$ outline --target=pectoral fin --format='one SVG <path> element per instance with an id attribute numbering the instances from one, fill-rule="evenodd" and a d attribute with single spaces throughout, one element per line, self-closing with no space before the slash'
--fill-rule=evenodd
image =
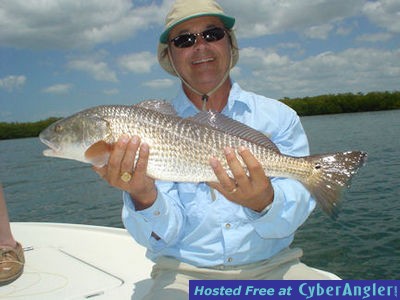
<path id="1" fill-rule="evenodd" d="M 90 146 L 85 152 L 85 157 L 88 162 L 95 166 L 100 167 L 106 165 L 108 162 L 109 157 L 113 149 L 114 145 L 112 144 L 107 143 L 104 141 L 99 141 Z"/>

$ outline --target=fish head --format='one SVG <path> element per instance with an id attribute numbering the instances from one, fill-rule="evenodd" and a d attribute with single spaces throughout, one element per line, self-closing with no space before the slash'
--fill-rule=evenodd
<path id="1" fill-rule="evenodd" d="M 93 145 L 101 141 L 107 141 L 111 135 L 111 130 L 109 122 L 103 118 L 87 112 L 81 112 L 55 122 L 41 132 L 39 136 L 40 140 L 50 148 L 43 151 L 44 156 L 62 158 L 75 160 L 88 163 L 92 163 L 85 155 L 86 151 Z"/>

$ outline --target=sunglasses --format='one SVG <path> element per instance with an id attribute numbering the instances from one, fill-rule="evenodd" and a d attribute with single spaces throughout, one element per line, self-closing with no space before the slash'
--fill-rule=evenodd
<path id="1" fill-rule="evenodd" d="M 226 30 L 222 28 L 216 27 L 214 28 L 208 29 L 202 32 L 198 33 L 186 33 L 179 35 L 176 37 L 170 40 L 177 48 L 186 48 L 191 47 L 196 43 L 198 35 L 199 36 L 200 36 L 207 42 L 215 42 L 220 40 L 223 39 L 226 33 Z"/>

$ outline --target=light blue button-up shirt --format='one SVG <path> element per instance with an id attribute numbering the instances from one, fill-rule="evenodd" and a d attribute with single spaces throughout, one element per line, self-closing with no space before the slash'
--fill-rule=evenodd
<path id="1" fill-rule="evenodd" d="M 271 178 L 274 191 L 274 201 L 269 211 L 263 215 L 250 209 L 229 201 L 216 191 L 216 200 L 213 200 L 211 189 L 204 183 L 178 183 L 157 181 L 158 196 L 154 204 L 145 210 L 136 211 L 128 192 L 123 194 L 124 205 L 122 215 L 124 225 L 136 241 L 147 248 L 147 256 L 155 262 L 159 256 L 169 256 L 190 264 L 203 267 L 222 265 L 238 265 L 251 263 L 269 258 L 290 245 L 293 240 L 295 231 L 306 219 L 315 207 L 315 202 L 303 185 L 293 179 Z M 236 120 L 246 124 L 268 135 L 284 155 L 304 156 L 309 154 L 308 141 L 298 116 L 293 110 L 278 101 L 242 90 L 238 84 L 234 83 L 231 89 L 228 102 L 222 113 Z M 185 117 L 195 115 L 198 111 L 182 90 L 172 103 L 180 116 Z M 161 239 L 156 239 L 152 236 L 152 232 L 156 233 Z"/>

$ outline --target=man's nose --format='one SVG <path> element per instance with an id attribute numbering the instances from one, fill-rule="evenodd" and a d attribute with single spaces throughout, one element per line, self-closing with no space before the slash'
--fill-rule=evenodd
<path id="1" fill-rule="evenodd" d="M 208 43 L 203 37 L 203 36 L 200 35 L 196 37 L 196 42 L 194 46 L 196 48 L 202 48 L 206 47 Z"/>

